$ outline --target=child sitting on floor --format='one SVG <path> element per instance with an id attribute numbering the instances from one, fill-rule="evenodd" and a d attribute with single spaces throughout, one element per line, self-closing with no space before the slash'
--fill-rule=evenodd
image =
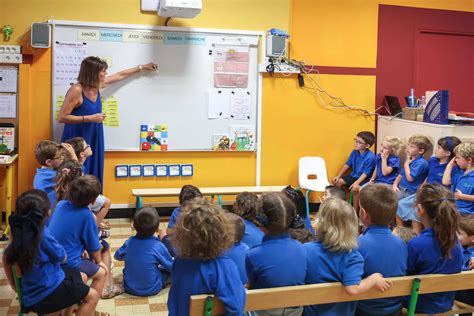
<path id="1" fill-rule="evenodd" d="M 241 315 L 245 305 L 245 290 L 235 263 L 223 253 L 234 244 L 234 229 L 222 210 L 214 206 L 202 198 L 196 198 L 184 205 L 175 226 L 172 241 L 173 246 L 178 252 L 172 266 L 171 277 L 171 286 L 168 297 L 169 316 L 188 315 L 190 296 L 200 294 L 213 294 L 223 302 L 226 315 Z"/>
<path id="2" fill-rule="evenodd" d="M 247 284 L 248 279 L 247 274 L 245 268 L 245 260 L 246 254 L 249 249 L 249 247 L 244 243 L 242 241 L 244 234 L 245 229 L 245 225 L 241 217 L 229 212 L 226 212 L 226 215 L 233 227 L 235 232 L 234 237 L 234 245 L 230 249 L 226 251 L 225 255 L 232 259 L 236 265 L 239 271 L 240 276 L 243 284 Z"/>
<path id="3" fill-rule="evenodd" d="M 138 296 L 149 296 L 156 295 L 169 282 L 172 263 L 173 259 L 165 246 L 155 235 L 158 230 L 160 221 L 156 209 L 152 207 L 144 207 L 135 214 L 133 221 L 133 225 L 137 232 L 136 236 L 130 238 L 115 252 L 114 259 L 121 261 L 125 261 L 125 266 L 123 270 L 123 284 L 126 292 Z"/>
<path id="4" fill-rule="evenodd" d="M 259 229 L 259 225 L 260 225 L 256 219 L 256 210 L 258 198 L 254 193 L 246 192 L 241 192 L 237 197 L 232 209 L 232 212 L 236 214 L 241 217 L 244 221 L 245 225 L 245 231 L 244 236 L 242 241 L 251 248 L 256 245 L 261 244 L 264 233 Z"/>

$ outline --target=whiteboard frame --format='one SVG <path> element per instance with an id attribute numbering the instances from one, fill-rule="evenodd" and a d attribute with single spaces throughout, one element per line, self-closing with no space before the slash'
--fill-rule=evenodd
<path id="1" fill-rule="evenodd" d="M 157 26 L 137 24 L 123 24 L 79 21 L 57 20 L 47 20 L 52 27 L 52 34 L 54 34 L 54 30 L 56 26 L 77 26 L 110 28 L 127 29 L 139 29 L 159 31 L 195 32 L 217 34 L 230 35 L 246 35 L 257 36 L 259 40 L 257 45 L 260 49 L 260 64 L 266 59 L 266 32 L 262 31 L 231 30 L 227 29 L 192 28 L 186 27 Z M 262 98 L 263 78 L 262 73 L 258 70 L 257 79 L 257 119 L 256 136 L 257 140 L 256 153 L 256 179 L 255 184 L 259 187 L 261 180 L 261 156 L 262 122 Z M 212 150 L 182 150 L 182 152 L 214 152 Z M 52 69 L 51 76 L 51 97 L 54 91 L 53 79 L 54 69 Z M 122 152 L 144 152 L 139 150 L 129 149 L 131 150 L 119 150 Z M 51 124 L 52 128 L 55 119 L 53 110 L 51 116 Z M 117 150 L 105 150 L 108 152 L 117 152 Z M 180 150 L 173 150 L 172 152 L 181 152 Z M 54 67 L 54 62 L 51 66 Z M 53 100 L 50 101 L 52 105 Z"/>

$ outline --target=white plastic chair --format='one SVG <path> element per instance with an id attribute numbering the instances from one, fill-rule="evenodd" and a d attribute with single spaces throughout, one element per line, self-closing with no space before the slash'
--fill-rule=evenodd
<path id="1" fill-rule="evenodd" d="M 326 187 L 330 184 L 327 177 L 327 173 L 325 161 L 322 157 L 303 157 L 299 159 L 299 177 L 298 175 L 299 183 L 299 187 L 306 190 L 306 208 L 307 216 L 309 216 L 309 191 L 324 192 Z"/>

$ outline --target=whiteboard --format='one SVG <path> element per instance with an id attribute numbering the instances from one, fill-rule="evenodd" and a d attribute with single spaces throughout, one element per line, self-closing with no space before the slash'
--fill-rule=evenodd
<path id="1" fill-rule="evenodd" d="M 256 143 L 260 137 L 259 130 L 261 99 L 261 75 L 258 71 L 258 45 L 264 33 L 260 32 L 146 26 L 103 23 L 104 24 L 67 21 L 49 21 L 53 26 L 53 42 L 63 44 L 70 43 L 83 45 L 86 50 L 86 56 L 97 56 L 108 61 L 110 74 L 148 62 L 156 62 L 159 67 L 159 72 L 142 72 L 132 76 L 101 91 L 102 98 L 106 100 L 115 100 L 118 108 L 118 126 L 104 126 L 105 144 L 106 150 L 140 150 L 140 125 L 155 125 L 168 126 L 168 151 L 189 150 L 212 150 L 214 134 L 230 134 L 231 128 L 237 126 L 246 126 L 251 127 Z M 214 80 L 214 65 L 216 52 L 223 47 L 232 47 L 248 51 L 248 83 L 245 89 L 223 87 L 217 89 L 247 93 L 250 97 L 249 115 L 244 119 L 221 118 L 217 119 L 209 119 L 209 91 L 215 89 Z M 55 80 L 56 70 L 55 58 L 59 49 L 53 44 L 53 81 L 52 90 L 53 136 L 56 141 L 60 141 L 64 125 L 57 122 L 56 117 L 65 94 L 72 83 L 64 80 Z M 125 41 L 124 37 L 138 33 L 137 41 Z M 162 36 L 161 40 L 155 40 L 157 34 Z M 183 37 L 189 39 L 182 41 L 175 40 Z M 259 148 L 259 144 L 255 144 L 255 148 Z M 114 37 L 109 35 L 120 34 Z"/>

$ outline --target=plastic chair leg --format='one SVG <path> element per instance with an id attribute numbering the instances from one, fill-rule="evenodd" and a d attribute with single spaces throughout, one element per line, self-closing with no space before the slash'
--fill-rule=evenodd
<path id="1" fill-rule="evenodd" d="M 306 202 L 305 200 L 306 204 L 306 215 L 308 219 L 310 215 L 309 206 L 309 194 L 310 190 L 308 188 L 306 191 Z"/>
<path id="2" fill-rule="evenodd" d="M 415 314 L 416 307 L 419 291 L 421 281 L 419 278 L 415 278 L 413 281 L 413 285 L 411 294 L 410 299 L 410 301 L 408 309 L 408 316 L 414 316 Z"/>
<path id="3" fill-rule="evenodd" d="M 206 302 L 204 316 L 212 316 L 213 306 L 213 298 L 212 296 L 208 296 L 206 300 Z"/>

